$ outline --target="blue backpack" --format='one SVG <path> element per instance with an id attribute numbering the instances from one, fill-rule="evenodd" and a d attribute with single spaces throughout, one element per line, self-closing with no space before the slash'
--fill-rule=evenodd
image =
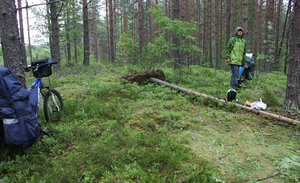
<path id="1" fill-rule="evenodd" d="M 36 142 L 36 141 L 40 136 L 41 132 L 41 128 L 39 124 L 38 125 L 37 111 L 36 88 L 30 92 L 24 88 L 23 88 L 18 80 L 12 73 L 8 68 L 0 67 L 0 119 L 2 119 L 4 136 L 6 144 L 10 144 L 24 149 L 29 147 Z"/>

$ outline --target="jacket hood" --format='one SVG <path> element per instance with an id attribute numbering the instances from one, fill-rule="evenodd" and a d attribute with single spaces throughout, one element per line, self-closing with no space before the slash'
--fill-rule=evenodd
<path id="1" fill-rule="evenodd" d="M 236 27 L 235 30 L 235 35 L 237 36 L 238 29 L 239 30 L 245 31 L 243 29 L 242 27 Z M 244 33 L 243 31 L 243 33 L 241 37 L 243 37 Z"/>

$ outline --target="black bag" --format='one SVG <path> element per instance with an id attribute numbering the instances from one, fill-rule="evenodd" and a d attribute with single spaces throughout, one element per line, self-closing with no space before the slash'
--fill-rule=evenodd
<path id="1" fill-rule="evenodd" d="M 229 89 L 227 93 L 227 101 L 229 102 L 233 101 L 237 101 L 236 97 L 237 93 L 236 90 L 232 89 Z"/>

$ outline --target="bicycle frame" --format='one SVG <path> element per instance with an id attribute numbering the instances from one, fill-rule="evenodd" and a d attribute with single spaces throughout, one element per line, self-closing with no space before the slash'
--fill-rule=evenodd
<path id="1" fill-rule="evenodd" d="M 40 96 L 41 88 L 44 86 L 40 78 L 37 78 L 33 83 L 29 89 L 28 88 L 29 93 L 33 88 L 37 86 L 37 114 L 36 114 L 38 118 L 39 106 L 40 100 Z"/>

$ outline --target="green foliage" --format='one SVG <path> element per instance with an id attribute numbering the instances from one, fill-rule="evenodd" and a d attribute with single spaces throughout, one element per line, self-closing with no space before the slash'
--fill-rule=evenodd
<path id="1" fill-rule="evenodd" d="M 129 37 L 127 34 L 122 34 L 118 43 L 118 62 L 123 64 L 125 63 L 136 64 L 138 61 L 139 57 L 138 46 L 138 42 Z"/>

